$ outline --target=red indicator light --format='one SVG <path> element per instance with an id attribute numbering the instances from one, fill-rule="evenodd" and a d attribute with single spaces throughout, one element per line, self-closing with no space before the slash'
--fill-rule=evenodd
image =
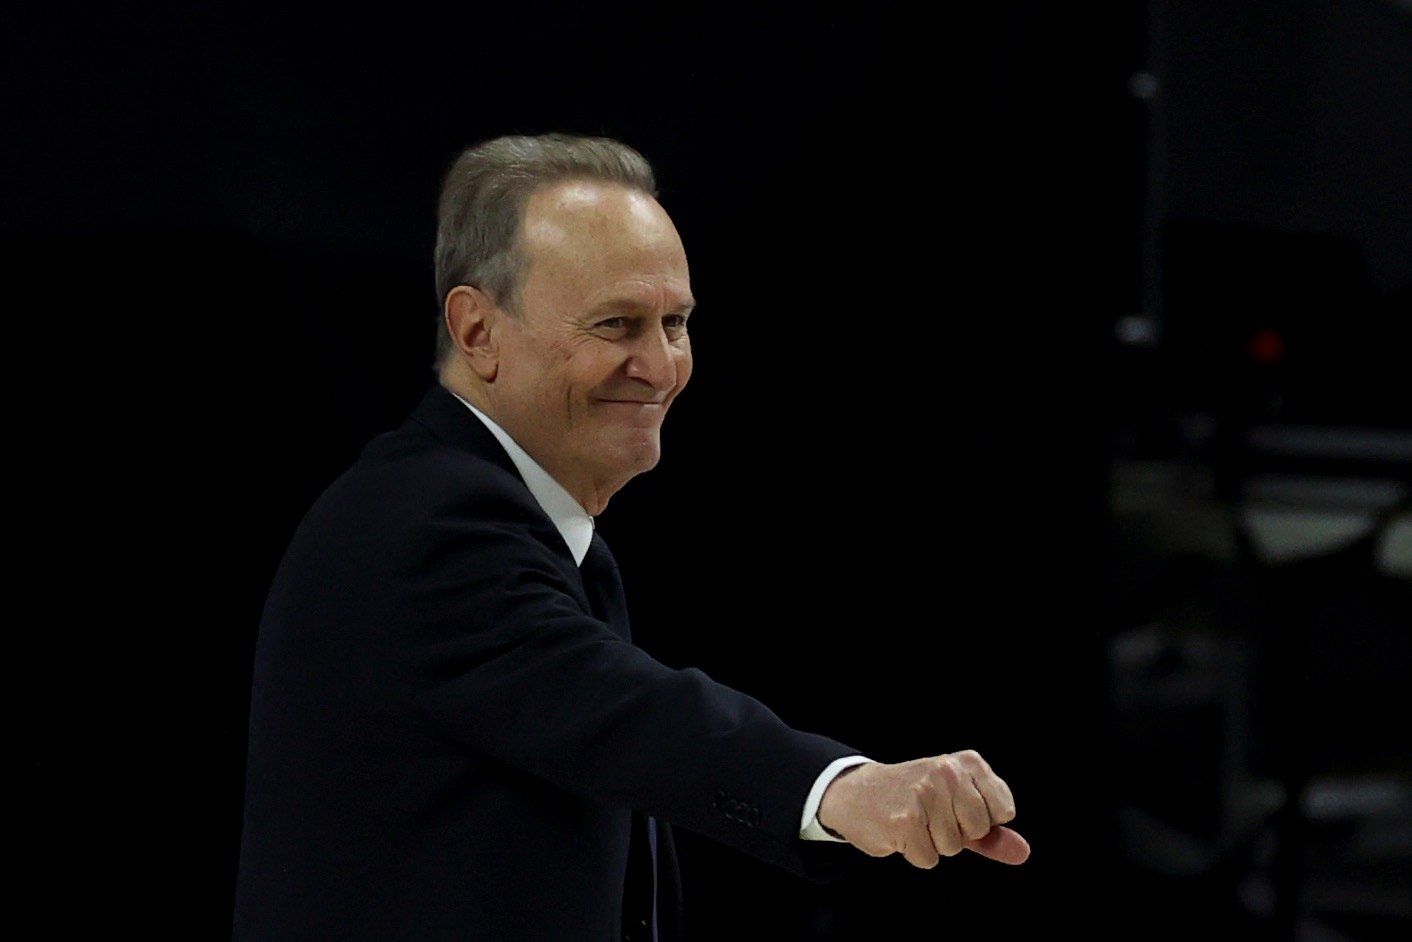
<path id="1" fill-rule="evenodd" d="M 1271 364 L 1278 362 L 1284 358 L 1285 352 L 1285 345 L 1282 335 L 1274 329 L 1265 328 L 1256 332 L 1248 343 L 1248 351 L 1253 360 L 1260 363 Z"/>

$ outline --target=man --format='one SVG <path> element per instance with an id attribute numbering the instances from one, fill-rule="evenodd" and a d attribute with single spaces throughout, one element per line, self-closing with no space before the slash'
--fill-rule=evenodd
<path id="1" fill-rule="evenodd" d="M 238 939 L 680 939 L 683 913 L 671 829 L 678 824 L 818 882 L 838 878 L 847 841 L 873 857 L 901 851 L 916 867 L 966 848 L 1017 864 L 1029 853 L 1022 837 L 1001 825 L 1015 815 L 1010 790 L 973 751 L 884 765 L 833 739 L 789 728 L 759 701 L 716 682 L 697 669 L 671 670 L 632 644 L 621 580 L 593 520 L 627 481 L 658 463 L 663 417 L 692 374 L 688 323 L 694 303 L 681 239 L 657 200 L 651 169 L 638 153 L 612 140 L 550 135 L 496 139 L 464 152 L 449 171 L 441 199 L 436 260 L 443 319 L 438 333 L 437 380 L 401 428 L 376 437 L 305 515 L 280 566 L 263 613 L 255 665 L 245 817 L 235 918 Z"/>

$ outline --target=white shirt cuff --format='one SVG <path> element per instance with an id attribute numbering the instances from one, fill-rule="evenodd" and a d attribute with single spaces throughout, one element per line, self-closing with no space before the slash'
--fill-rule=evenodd
<path id="1" fill-rule="evenodd" d="M 817 811 L 827 787 L 838 774 L 849 767 L 874 761 L 863 755 L 856 755 L 839 758 L 830 763 L 817 778 L 807 797 L 802 814 L 800 837 L 805 840 L 821 840 L 848 843 L 825 831 L 816 819 Z"/>

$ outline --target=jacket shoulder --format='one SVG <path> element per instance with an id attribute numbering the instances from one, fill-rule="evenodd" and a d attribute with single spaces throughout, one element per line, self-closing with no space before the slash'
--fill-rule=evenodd
<path id="1" fill-rule="evenodd" d="M 487 456 L 445 442 L 411 418 L 399 428 L 378 435 L 367 443 L 351 466 L 334 479 L 315 501 L 296 529 L 295 542 L 311 540 L 331 546 L 403 546 L 431 522 L 450 519 L 469 519 L 515 527 L 542 542 L 550 552 L 557 552 L 564 541 L 519 475 Z"/>

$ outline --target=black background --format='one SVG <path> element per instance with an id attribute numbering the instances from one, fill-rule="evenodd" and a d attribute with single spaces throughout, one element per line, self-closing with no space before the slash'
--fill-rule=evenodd
<path id="1" fill-rule="evenodd" d="M 686 832 L 680 842 L 693 937 L 878 938 L 903 929 L 1019 938 L 1051 926 L 1120 928 L 1194 916 L 1179 900 L 1126 896 L 1112 853 L 1113 776 L 1103 720 L 1101 655 L 1108 615 L 1105 479 L 1116 418 L 1139 403 L 1179 394 L 1123 370 L 1113 324 L 1152 294 L 1139 265 L 1149 118 L 1128 77 L 1153 59 L 1145 6 L 1103 11 L 1018 2 L 961 7 L 797 2 L 764 4 L 129 4 L 31 7 L 11 14 L 3 45 L 3 227 L 12 338 L 11 443 L 25 484 L 15 491 L 25 617 L 14 669 L 22 674 L 26 779 L 37 805 L 34 873 L 66 903 L 43 911 L 55 929 L 86 918 L 183 938 L 228 937 L 240 824 L 250 661 L 264 593 L 297 519 L 372 435 L 398 424 L 432 379 L 434 205 L 442 173 L 461 148 L 501 133 L 577 132 L 620 137 L 649 157 L 692 264 L 694 376 L 666 422 L 662 463 L 617 494 L 600 522 L 624 572 L 637 642 L 669 666 L 694 666 L 765 701 L 792 725 L 829 734 L 889 763 L 974 747 L 1011 783 L 1033 858 L 1015 869 L 965 854 L 922 872 L 894 855 L 840 886 L 818 888 Z M 1408 288 L 1408 16 L 1393 3 L 1204 4 L 1165 20 L 1166 172 L 1158 185 L 1175 252 L 1167 315 L 1198 336 L 1211 299 L 1319 298 L 1339 307 L 1335 366 L 1317 374 L 1324 397 L 1291 386 L 1290 403 L 1344 422 L 1405 420 L 1391 341 Z M 1271 240 L 1305 240 L 1330 274 L 1298 291 L 1260 261 Z M 1284 327 L 1318 320 L 1304 307 Z"/>

